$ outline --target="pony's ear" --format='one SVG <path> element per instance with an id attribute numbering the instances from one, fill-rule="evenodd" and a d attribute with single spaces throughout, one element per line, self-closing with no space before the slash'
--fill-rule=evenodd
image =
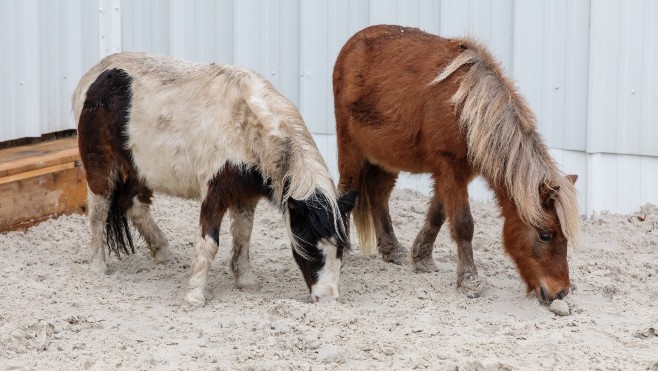
<path id="1" fill-rule="evenodd" d="M 542 184 L 539 191 L 541 200 L 544 207 L 552 207 L 557 196 L 560 188 L 558 185 L 550 186 L 546 184 Z"/>
<path id="2" fill-rule="evenodd" d="M 578 175 L 574 174 L 570 174 L 565 176 L 567 180 L 569 180 L 574 185 L 578 178 Z"/>
<path id="3" fill-rule="evenodd" d="M 301 201 L 294 199 L 291 196 L 288 200 L 287 205 L 289 210 L 293 210 L 296 209 L 303 204 L 303 201 Z"/>
<path id="4" fill-rule="evenodd" d="M 358 191 L 354 190 L 350 190 L 344 194 L 339 197 L 337 201 L 339 209 L 342 215 L 349 212 L 354 208 L 358 195 Z"/>

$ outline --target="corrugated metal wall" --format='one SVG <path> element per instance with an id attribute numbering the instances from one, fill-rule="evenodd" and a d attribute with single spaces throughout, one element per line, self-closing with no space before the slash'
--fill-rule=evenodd
<path id="1" fill-rule="evenodd" d="M 0 50 L 2 54 L 0 58 L 0 141 L 24 137 L 35 136 L 72 127 L 72 117 L 70 113 L 70 95 L 84 69 L 92 65 L 98 58 L 98 3 L 80 0 L 52 1 L 20 0 L 0 1 Z"/>
<path id="2" fill-rule="evenodd" d="M 331 88 L 331 71 L 340 47 L 353 33 L 370 24 L 389 23 L 413 26 L 446 36 L 471 35 L 483 40 L 501 61 L 504 69 L 513 77 L 537 115 L 541 132 L 565 171 L 580 174 L 578 185 L 581 195 L 581 207 L 587 212 L 604 209 L 629 213 L 645 202 L 658 203 L 658 67 L 658 2 L 647 0 L 546 0 L 540 1 L 488 0 L 343 0 L 321 1 L 285 0 L 133 0 L 63 1 L 12 0 L 0 2 L 0 48 L 9 52 L 9 58 L 1 58 L 0 141 L 73 127 L 68 98 L 78 78 L 97 58 L 117 50 L 138 50 L 171 55 L 197 61 L 236 64 L 252 68 L 267 76 L 282 93 L 297 104 L 334 172 L 336 168 L 335 134 Z M 428 191 L 428 180 L 424 177 L 403 177 L 399 184 Z M 477 182 L 470 189 L 475 198 L 490 197 L 483 184 Z"/>

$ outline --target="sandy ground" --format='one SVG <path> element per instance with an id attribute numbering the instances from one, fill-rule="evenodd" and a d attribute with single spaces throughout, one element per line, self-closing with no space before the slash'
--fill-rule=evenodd
<path id="1" fill-rule="evenodd" d="M 198 205 L 193 202 L 159 196 L 154 207 L 155 217 L 169 238 L 174 253 L 171 262 L 157 266 L 143 251 L 121 260 L 109 259 L 111 275 L 103 276 L 91 272 L 86 263 L 89 234 L 84 216 L 69 216 L 49 221 L 22 233 L 0 234 L 0 369 L 354 369 L 403 369 L 424 368 L 444 370 L 587 369 L 658 370 L 658 210 L 650 205 L 638 215 L 648 214 L 644 222 L 628 216 L 599 215 L 584 221 L 584 246 L 570 253 L 571 276 L 575 287 L 567 299 L 573 313 L 565 317 L 556 316 L 532 297 L 527 297 L 517 271 L 500 246 L 501 221 L 494 203 L 471 203 L 476 224 L 475 256 L 481 275 L 486 276 L 488 288 L 480 299 L 465 299 L 455 289 L 456 249 L 443 228 L 433 253 L 441 271 L 431 274 L 414 274 L 409 266 L 398 266 L 353 253 L 346 258 L 341 277 L 341 296 L 337 304 L 311 304 L 303 279 L 294 262 L 279 213 L 264 202 L 258 206 L 251 256 L 262 287 L 256 291 L 236 290 L 227 262 L 229 255 L 228 222 L 224 222 L 220 249 L 210 275 L 206 307 L 187 313 L 181 305 L 185 292 L 192 246 L 197 233 Z M 421 225 L 427 199 L 411 191 L 396 191 L 391 208 L 400 241 L 409 247 Z"/>

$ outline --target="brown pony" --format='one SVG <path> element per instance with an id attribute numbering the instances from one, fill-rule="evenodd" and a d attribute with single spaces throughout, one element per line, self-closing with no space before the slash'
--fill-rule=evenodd
<path id="1" fill-rule="evenodd" d="M 420 273 L 438 270 L 432 256 L 433 244 L 445 219 L 450 220 L 451 234 L 458 247 L 457 287 L 470 298 L 479 296 L 483 287 L 473 260 L 472 241 L 474 227 L 469 205 L 467 185 L 477 174 L 484 177 L 496 196 L 504 218 L 503 243 L 530 290 L 545 302 L 568 295 L 570 285 L 567 258 L 567 242 L 577 243 L 580 221 L 574 184 L 577 176 L 561 174 L 536 129 L 536 119 L 525 101 L 484 46 L 468 38 L 447 39 L 412 28 L 381 25 L 364 29 L 349 39 L 339 54 L 333 73 L 340 178 L 339 191 L 360 190 L 360 195 L 353 213 L 363 254 L 371 253 L 375 239 L 383 260 L 399 264 L 407 257 L 408 251 L 401 247 L 393 231 L 388 208 L 388 200 L 400 171 L 433 174 L 433 194 L 424 224 L 412 246 L 411 258 L 414 269 Z"/>

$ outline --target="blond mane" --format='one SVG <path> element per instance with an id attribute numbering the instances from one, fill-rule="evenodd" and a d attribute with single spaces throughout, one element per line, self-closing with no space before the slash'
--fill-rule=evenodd
<path id="1" fill-rule="evenodd" d="M 516 206 L 519 216 L 527 224 L 539 229 L 544 224 L 546 216 L 542 208 L 539 189 L 542 184 L 560 187 L 555 203 L 556 212 L 560 221 L 563 234 L 576 246 L 579 242 L 580 221 L 575 187 L 559 170 L 536 129 L 536 119 L 525 100 L 503 74 L 499 64 L 483 45 L 472 39 L 462 38 L 455 40 L 463 50 L 431 83 L 435 84 L 445 80 L 462 66 L 469 65 L 461 78 L 460 86 L 451 99 L 459 113 L 460 128 L 467 138 L 469 161 L 494 188 L 502 187 Z"/>
<path id="2" fill-rule="evenodd" d="M 272 181 L 275 200 L 284 213 L 288 212 L 285 201 L 289 199 L 304 200 L 314 197 L 317 191 L 321 194 L 328 204 L 323 206 L 330 208 L 334 217 L 334 224 L 338 231 L 344 229 L 338 206 L 336 189 L 327 166 L 301 116 L 294 104 L 277 92 L 267 80 L 254 74 L 251 79 L 242 87 L 245 91 L 245 99 L 252 113 L 262 122 L 271 124 L 262 127 L 263 131 L 258 136 L 260 140 L 253 144 L 253 150 L 257 153 L 260 160 L 259 167 L 264 177 Z M 302 257 L 307 255 L 295 242 L 295 238 L 290 238 L 294 248 Z M 279 129 L 267 131 L 267 126 Z M 288 225 L 288 231 L 292 232 Z"/>

